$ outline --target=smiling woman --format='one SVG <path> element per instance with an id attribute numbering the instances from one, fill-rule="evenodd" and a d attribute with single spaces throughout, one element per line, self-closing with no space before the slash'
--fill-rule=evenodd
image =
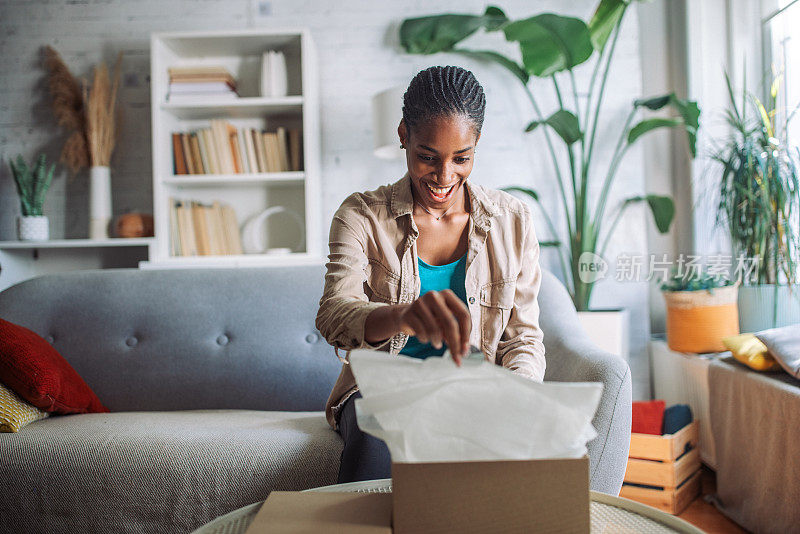
<path id="1" fill-rule="evenodd" d="M 335 214 L 331 225 L 325 286 L 316 321 L 317 328 L 336 351 L 363 348 L 420 358 L 443 355 L 446 344 L 458 366 L 472 344 L 480 348 L 486 360 L 541 383 L 545 369 L 544 349 L 537 298 L 541 281 L 539 249 L 530 209 L 521 200 L 505 192 L 482 187 L 469 181 L 487 102 L 482 88 L 471 72 L 456 66 L 436 66 L 423 70 L 413 78 L 404 96 L 403 117 L 397 129 L 402 148 L 406 148 L 407 172 L 400 180 L 372 191 L 354 193 L 347 197 Z M 361 432 L 356 423 L 354 400 L 360 395 L 347 359 L 340 356 L 343 368 L 326 404 L 327 421 L 341 433 L 345 443 L 338 482 L 346 482 L 389 477 L 391 465 L 388 449 L 382 441 Z"/>

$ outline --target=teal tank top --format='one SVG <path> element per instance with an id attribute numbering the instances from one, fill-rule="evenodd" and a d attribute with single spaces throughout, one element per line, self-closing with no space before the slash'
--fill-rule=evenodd
<path id="1" fill-rule="evenodd" d="M 421 286 L 420 291 L 420 297 L 429 291 L 434 290 L 439 291 L 450 288 L 466 305 L 467 301 L 465 285 L 465 273 L 466 253 L 460 259 L 448 264 L 436 266 L 430 265 L 418 258 L 419 273 Z M 416 336 L 410 336 L 404 347 L 400 350 L 400 354 L 406 355 L 422 359 L 432 356 L 442 356 L 447 348 L 444 340 L 441 349 L 436 349 L 431 343 L 421 343 Z"/>

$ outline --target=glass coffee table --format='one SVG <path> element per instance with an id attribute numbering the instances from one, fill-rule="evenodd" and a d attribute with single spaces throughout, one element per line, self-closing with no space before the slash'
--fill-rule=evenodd
<path id="1" fill-rule="evenodd" d="M 705 534 L 703 531 L 683 520 L 652 507 L 627 499 L 613 496 L 600 492 L 590 491 L 591 533 L 596 534 L 626 533 L 649 534 L 674 533 Z M 191 534 L 244 534 L 264 502 L 260 501 L 240 508 L 217 518 L 196 530 Z M 391 493 L 391 479 L 379 479 L 368 481 L 333 485 L 310 489 L 304 491 L 334 492 Z"/>

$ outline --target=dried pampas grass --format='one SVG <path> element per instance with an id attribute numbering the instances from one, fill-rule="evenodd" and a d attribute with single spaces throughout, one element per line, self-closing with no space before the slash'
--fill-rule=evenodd
<path id="1" fill-rule="evenodd" d="M 113 83 L 109 79 L 109 74 L 105 63 L 101 62 L 94 70 L 94 79 L 91 89 L 88 93 L 85 83 L 83 89 L 84 100 L 88 103 L 86 110 L 86 134 L 92 166 L 108 166 L 118 135 L 117 123 L 118 117 L 115 112 L 116 98 L 119 82 L 122 55 L 120 51 L 115 65 Z"/>
<path id="2" fill-rule="evenodd" d="M 87 81 L 82 78 L 82 84 L 71 74 L 58 53 L 51 46 L 46 46 L 44 65 L 49 72 L 48 85 L 53 101 L 53 108 L 58 124 L 71 132 L 62 150 L 60 161 L 66 165 L 74 177 L 83 167 L 94 166 L 108 166 L 118 137 L 121 114 L 116 111 L 116 100 L 119 83 L 122 52 L 119 53 L 114 69 L 113 83 L 109 78 L 108 70 L 103 61 L 95 67 L 91 90 L 87 86 Z"/>
<path id="3" fill-rule="evenodd" d="M 59 161 L 69 169 L 73 177 L 82 168 L 89 165 L 89 154 L 85 134 L 85 124 L 84 101 L 80 84 L 77 79 L 73 76 L 57 51 L 48 45 L 44 49 L 44 66 L 49 73 L 47 83 L 52 98 L 53 110 L 58 124 L 66 129 L 70 134 L 62 150 Z"/>

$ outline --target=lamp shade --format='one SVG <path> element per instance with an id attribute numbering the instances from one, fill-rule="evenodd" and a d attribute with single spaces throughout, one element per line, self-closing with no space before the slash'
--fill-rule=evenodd
<path id="1" fill-rule="evenodd" d="M 397 132 L 398 126 L 402 117 L 403 98 L 405 91 L 405 87 L 394 87 L 376 94 L 372 100 L 373 129 L 374 143 L 374 154 L 378 157 L 385 159 L 396 159 L 404 156 L 404 152 L 400 147 L 400 143 Z"/>

